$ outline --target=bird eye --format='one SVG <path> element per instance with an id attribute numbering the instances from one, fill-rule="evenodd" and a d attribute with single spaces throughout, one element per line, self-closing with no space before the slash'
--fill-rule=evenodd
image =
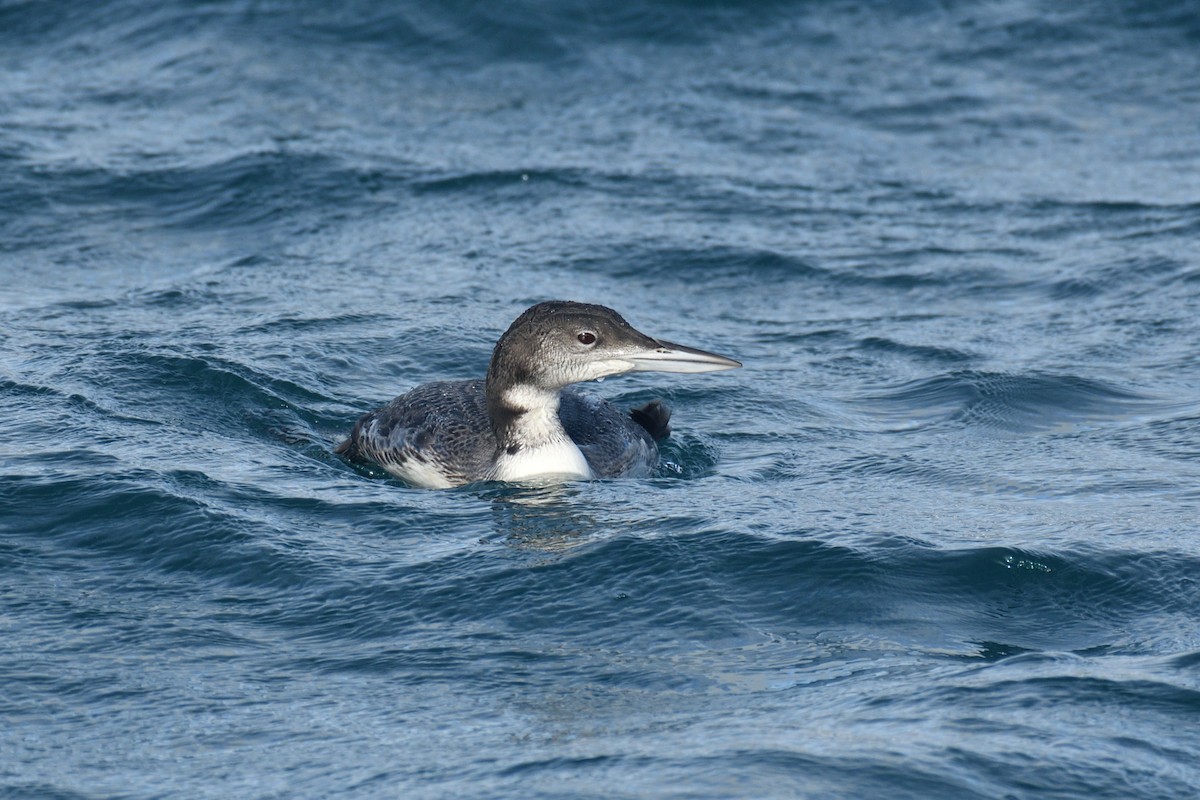
<path id="1" fill-rule="evenodd" d="M 577 334 L 577 340 L 582 344 L 588 346 L 593 345 L 596 341 L 596 335 L 590 331 L 583 331 Z"/>

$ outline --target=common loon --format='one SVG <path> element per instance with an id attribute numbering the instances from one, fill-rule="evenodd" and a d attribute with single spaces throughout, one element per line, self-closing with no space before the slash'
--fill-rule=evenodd
<path id="1" fill-rule="evenodd" d="M 657 401 L 625 414 L 607 401 L 564 389 L 572 384 L 635 371 L 694 373 L 740 368 L 740 362 L 716 354 L 655 339 L 636 331 L 616 312 L 604 306 L 552 300 L 534 305 L 519 316 L 496 343 L 485 380 L 433 382 L 419 386 L 358 419 L 348 439 L 334 450 L 350 460 L 374 463 L 413 486 L 444 489 L 478 481 L 517 481 L 544 476 L 587 479 L 647 475 L 658 463 L 657 441 L 668 434 L 669 409 Z"/>

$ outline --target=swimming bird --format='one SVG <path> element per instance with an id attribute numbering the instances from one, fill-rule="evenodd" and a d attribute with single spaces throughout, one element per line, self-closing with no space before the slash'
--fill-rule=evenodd
<path id="1" fill-rule="evenodd" d="M 565 301 L 549 301 L 532 306 L 518 317 L 496 343 L 485 379 L 432 382 L 417 387 L 357 420 L 349 437 L 334 450 L 351 461 L 375 463 L 410 485 L 427 488 L 447 488 L 479 481 L 519 481 L 531 479 L 586 479 L 649 475 L 658 462 L 657 441 L 668 435 L 670 411 L 658 400 L 625 414 L 610 402 L 566 388 L 573 384 L 636 371 L 695 373 L 738 368 L 741 362 L 720 355 L 652 338 L 632 328 L 618 313 L 604 306 Z"/>

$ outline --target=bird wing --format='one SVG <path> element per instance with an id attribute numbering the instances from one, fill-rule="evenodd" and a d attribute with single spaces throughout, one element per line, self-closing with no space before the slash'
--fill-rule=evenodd
<path id="1" fill-rule="evenodd" d="M 658 462 L 658 450 L 654 441 L 643 427 L 635 422 L 630 416 L 608 401 L 572 391 L 564 391 L 560 399 L 559 416 L 565 430 L 586 458 L 595 476 L 603 478 L 644 476 L 651 474 Z"/>

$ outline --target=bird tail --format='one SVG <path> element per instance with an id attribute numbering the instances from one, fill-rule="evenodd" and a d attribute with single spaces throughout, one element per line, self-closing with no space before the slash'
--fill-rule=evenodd
<path id="1" fill-rule="evenodd" d="M 633 409 L 629 412 L 632 419 L 647 431 L 654 440 L 658 441 L 666 438 L 671 432 L 669 425 L 671 411 L 663 402 L 655 400 L 641 407 Z"/>

